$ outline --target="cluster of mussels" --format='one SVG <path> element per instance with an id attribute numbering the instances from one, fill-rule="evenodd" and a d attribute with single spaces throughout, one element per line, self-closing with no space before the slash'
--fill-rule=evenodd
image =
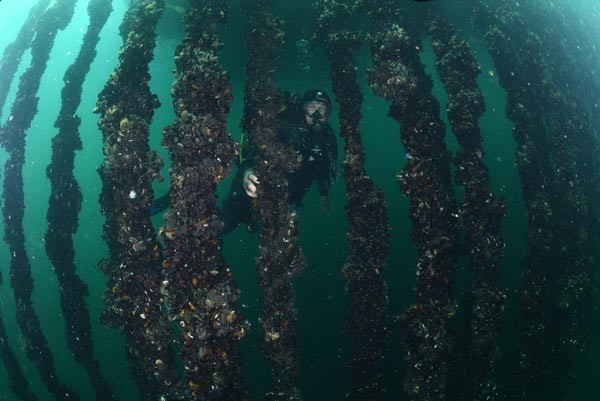
<path id="1" fill-rule="evenodd" d="M 388 245 L 389 227 L 385 201 L 382 190 L 376 186 L 367 174 L 365 168 L 365 157 L 360 130 L 361 108 L 363 97 L 357 81 L 357 73 L 352 54 L 361 45 L 357 33 L 344 28 L 352 15 L 349 7 L 334 0 L 322 0 L 317 3 L 319 17 L 315 36 L 325 46 L 330 60 L 333 91 L 339 104 L 340 124 L 340 135 L 344 140 L 345 157 L 342 164 L 348 202 L 345 207 L 348 223 L 347 235 L 350 247 L 348 259 L 343 271 L 350 304 L 348 322 L 354 345 L 350 361 L 351 389 L 348 399 L 353 400 L 382 400 L 385 394 L 383 360 L 386 348 L 386 315 L 388 303 L 386 285 L 380 274 L 385 264 Z"/>
<path id="2" fill-rule="evenodd" d="M 518 144 L 517 158 L 529 220 L 528 231 L 528 250 L 523 263 L 523 284 L 519 295 L 524 319 L 524 331 L 520 349 L 521 361 L 514 388 L 515 395 L 521 398 L 562 374 L 567 365 L 571 371 L 577 358 L 585 348 L 592 308 L 588 301 L 596 293 L 592 270 L 591 242 L 586 222 L 589 217 L 588 200 L 577 170 L 581 150 L 576 141 L 581 132 L 581 124 L 575 122 L 576 113 L 567 98 L 553 81 L 545 76 L 546 67 L 539 37 L 528 31 L 523 14 L 502 3 L 496 10 L 482 4 L 476 8 L 491 53 L 497 66 L 501 84 L 508 93 L 508 115 L 515 125 L 513 132 Z"/>
<path id="3" fill-rule="evenodd" d="M 407 373 L 405 388 L 412 400 L 445 400 L 445 390 L 449 363 L 454 341 L 451 331 L 451 320 L 455 313 L 455 305 L 452 299 L 452 286 L 457 263 L 456 245 L 458 234 L 457 216 L 450 176 L 449 155 L 444 142 L 445 127 L 439 116 L 439 104 L 432 94 L 432 80 L 426 76 L 418 54 L 420 47 L 415 34 L 409 34 L 397 21 L 408 21 L 394 1 L 361 0 L 357 4 L 358 10 L 366 10 L 371 20 L 372 31 L 369 36 L 373 65 L 368 77 L 369 83 L 374 93 L 391 101 L 390 116 L 400 123 L 402 129 L 401 138 L 407 154 L 408 162 L 398 176 L 401 188 L 410 200 L 410 216 L 413 222 L 412 238 L 417 248 L 417 273 L 414 297 L 414 304 L 409 307 L 404 318 L 406 329 Z"/>
<path id="4" fill-rule="evenodd" d="M 162 254 L 150 218 L 150 205 L 153 197 L 152 180 L 159 175 L 161 161 L 155 153 L 150 151 L 148 143 L 149 127 L 155 108 L 159 106 L 158 98 L 150 92 L 148 64 L 152 59 L 155 42 L 155 28 L 163 9 L 163 1 L 140 0 L 131 3 L 120 30 L 125 43 L 118 54 L 120 62 L 100 94 L 95 112 L 101 113 L 99 125 L 103 133 L 104 160 L 99 169 L 103 184 L 100 200 L 101 211 L 106 217 L 103 235 L 109 249 L 108 257 L 101 262 L 100 267 L 109 277 L 109 286 L 104 296 L 105 308 L 102 321 L 110 327 L 119 328 L 126 337 L 129 368 L 143 398 L 147 400 L 156 400 L 162 394 L 167 393 L 174 379 L 172 357 L 169 347 L 171 333 L 161 309 L 162 300 L 160 291 Z"/>
<path id="5" fill-rule="evenodd" d="M 278 50 L 283 38 L 280 20 L 273 15 L 274 0 L 246 0 L 242 3 L 249 17 L 246 35 L 248 53 L 246 67 L 245 105 L 242 127 L 245 133 L 249 133 L 251 142 L 257 150 L 254 161 L 256 174 L 261 178 L 261 189 L 254 208 L 261 222 L 257 268 L 260 286 L 264 296 L 261 318 L 264 334 L 260 339 L 261 348 L 272 365 L 273 386 L 266 396 L 266 400 L 299 400 L 300 396 L 298 388 L 299 371 L 298 360 L 297 318 L 294 306 L 293 279 L 304 267 L 305 260 L 298 243 L 298 225 L 295 212 L 291 211 L 287 203 L 288 189 L 286 173 L 293 171 L 299 166 L 298 156 L 293 149 L 282 144 L 277 134 L 276 116 L 281 107 L 280 95 L 274 80 L 278 57 Z"/>
<path id="6" fill-rule="evenodd" d="M 23 170 L 25 155 L 25 136 L 36 114 L 39 101 L 37 94 L 57 33 L 68 25 L 73 15 L 75 0 L 58 0 L 37 19 L 35 26 L 36 36 L 31 43 L 31 65 L 21 77 L 16 97 L 11 109 L 11 117 L 0 131 L 0 141 L 9 155 L 6 166 L 3 190 L 3 213 L 5 225 L 5 239 L 9 246 L 12 257 L 10 263 L 10 277 L 17 307 L 16 319 L 22 333 L 24 350 L 28 358 L 34 362 L 40 373 L 41 381 L 55 398 L 60 400 L 65 399 L 78 400 L 77 394 L 59 382 L 54 364 L 54 359 L 47 340 L 43 334 L 39 319 L 34 310 L 32 300 L 33 282 L 30 263 L 25 247 L 25 238 L 23 224 L 24 207 Z"/>
<path id="7" fill-rule="evenodd" d="M 103 377 L 98 363 L 94 357 L 90 316 L 86 303 L 88 292 L 86 284 L 77 276 L 74 259 L 73 235 L 78 228 L 78 214 L 81 208 L 82 196 L 80 188 L 73 174 L 75 153 L 82 146 L 78 130 L 81 120 L 76 113 L 81 101 L 82 85 L 96 54 L 95 48 L 99 40 L 99 34 L 112 11 L 111 0 L 91 0 L 88 7 L 90 24 L 84 38 L 80 52 L 75 61 L 65 73 L 61 109 L 55 125 L 59 131 L 52 141 L 52 160 L 46 172 L 51 184 L 51 192 L 47 214 L 48 228 L 45 238 L 45 249 L 58 277 L 62 309 L 65 317 L 67 344 L 75 359 L 85 367 L 96 392 L 97 400 L 114 400 L 115 396 L 111 387 Z"/>
<path id="8" fill-rule="evenodd" d="M 0 118 L 2 113 L 10 87 L 21 60 L 24 53 L 30 46 L 35 33 L 35 29 L 37 22 L 48 6 L 51 0 L 39 0 L 31 9 L 26 20 L 20 29 L 15 40 L 5 48 L 0 64 Z"/>
<path id="9" fill-rule="evenodd" d="M 448 118 L 460 147 L 454 160 L 457 182 L 465 188 L 463 201 L 459 209 L 461 224 L 465 232 L 466 251 L 470 259 L 470 269 L 472 273 L 472 283 L 468 301 L 468 331 L 462 345 L 461 379 L 463 383 L 462 395 L 466 400 L 495 400 L 497 390 L 493 377 L 498 351 L 497 343 L 500 330 L 501 313 L 505 296 L 499 287 L 499 271 L 503 256 L 504 246 L 500 226 L 505 213 L 505 203 L 492 194 L 488 171 L 483 161 L 484 155 L 478 119 L 485 110 L 484 99 L 476 81 L 480 68 L 469 45 L 456 34 L 452 26 L 436 16 L 429 16 L 426 27 L 432 39 L 432 46 L 437 59 L 436 68 L 448 94 Z"/>
<path id="10" fill-rule="evenodd" d="M 241 372 L 240 355 L 235 346 L 248 330 L 247 323 L 235 307 L 240 293 L 233 281 L 231 272 L 221 253 L 222 225 L 216 202 L 216 186 L 229 171 L 235 151 L 234 144 L 226 130 L 226 119 L 232 99 L 228 76 L 219 63 L 218 52 L 221 46 L 217 36 L 217 21 L 226 19 L 228 12 L 227 0 L 209 2 L 193 0 L 185 16 L 186 36 L 176 51 L 176 82 L 173 88 L 173 101 L 177 117 L 174 123 L 165 129 L 163 146 L 168 148 L 172 164 L 170 171 L 171 209 L 167 212 L 161 234 L 165 244 L 165 256 L 162 262 L 163 276 L 161 290 L 167 297 L 170 320 L 177 322 L 179 329 L 179 348 L 185 379 L 172 398 L 186 400 L 246 400 L 250 398 Z"/>

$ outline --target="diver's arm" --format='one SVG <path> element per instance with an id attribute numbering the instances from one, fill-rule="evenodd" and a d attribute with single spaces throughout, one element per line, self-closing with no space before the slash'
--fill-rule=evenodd
<path id="1" fill-rule="evenodd" d="M 155 198 L 150 207 L 150 213 L 152 216 L 160 213 L 166 210 L 170 205 L 170 196 L 171 194 L 170 189 L 167 193 L 158 198 Z"/>
<path id="2" fill-rule="evenodd" d="M 337 165 L 338 161 L 338 149 L 337 140 L 332 129 L 330 132 L 331 134 L 328 141 L 327 146 L 327 150 L 329 157 L 329 162 L 330 171 L 329 169 L 330 179 L 330 183 L 337 181 L 338 175 Z"/>
<path id="3" fill-rule="evenodd" d="M 327 213 L 328 212 L 330 207 L 329 200 L 329 196 L 327 195 L 320 197 L 321 211 L 325 213 Z"/>
<path id="4" fill-rule="evenodd" d="M 249 144 L 247 137 L 242 136 L 240 151 L 240 157 L 234 158 L 234 162 L 240 170 L 247 172 L 252 172 L 255 151 Z M 170 205 L 170 196 L 171 192 L 170 190 L 160 197 L 154 199 L 150 207 L 150 212 L 152 216 L 164 212 Z M 245 180 L 246 182 L 246 173 L 244 173 L 244 187 L 246 190 Z"/>
<path id="5" fill-rule="evenodd" d="M 326 213 L 329 209 L 329 197 L 328 193 L 329 189 L 329 179 L 318 179 L 317 184 L 320 195 L 321 210 Z"/>
<path id="6" fill-rule="evenodd" d="M 321 208 L 324 212 L 329 210 L 329 198 L 328 193 L 332 183 L 337 180 L 337 142 L 332 130 L 330 128 L 330 134 L 326 143 L 325 148 L 327 156 L 327 161 L 323 165 L 323 170 L 317 180 L 317 185 L 321 198 Z"/>
<path id="7" fill-rule="evenodd" d="M 322 176 L 318 177 L 316 180 L 318 190 L 321 197 L 328 196 L 329 189 L 331 185 L 331 182 L 328 171 L 324 171 Z"/>
<path id="8" fill-rule="evenodd" d="M 320 195 L 321 205 L 321 210 L 326 213 L 329 209 L 329 195 L 328 195 L 331 184 L 330 172 L 329 163 L 322 170 L 320 176 L 316 180 L 318 190 Z"/>
<path id="9" fill-rule="evenodd" d="M 329 127 L 329 133 L 326 138 L 327 138 L 324 142 L 323 147 L 325 151 L 326 159 L 322 165 L 317 178 L 317 183 L 321 196 L 326 195 L 331 185 L 337 178 L 337 143 L 333 130 Z"/>
<path id="10" fill-rule="evenodd" d="M 257 192 L 258 186 L 260 183 L 259 179 L 252 167 L 253 165 L 255 152 L 253 151 L 251 156 L 249 156 L 243 161 L 239 167 L 242 172 L 243 170 L 243 187 L 247 195 L 252 198 L 256 198 L 258 196 Z M 295 125 L 288 124 L 287 125 L 283 119 L 277 119 L 277 131 L 280 141 L 285 144 L 289 144 Z"/>

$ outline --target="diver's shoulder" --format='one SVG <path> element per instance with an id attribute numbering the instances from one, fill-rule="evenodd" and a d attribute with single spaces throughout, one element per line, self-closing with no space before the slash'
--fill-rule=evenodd
<path id="1" fill-rule="evenodd" d="M 298 117 L 292 117 L 285 115 L 278 115 L 276 118 L 276 123 L 281 126 L 299 127 L 305 125 L 307 124 L 300 118 Z"/>

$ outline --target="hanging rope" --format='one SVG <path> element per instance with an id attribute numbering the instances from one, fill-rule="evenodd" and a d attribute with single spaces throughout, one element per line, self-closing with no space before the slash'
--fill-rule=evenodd
<path id="1" fill-rule="evenodd" d="M 116 400 L 113 390 L 103 377 L 99 364 L 94 357 L 90 316 L 86 303 L 88 288 L 76 273 L 74 258 L 73 236 L 78 226 L 78 215 L 81 207 L 82 197 L 80 188 L 73 174 L 75 151 L 82 149 L 78 130 L 81 120 L 76 113 L 81 101 L 82 86 L 95 56 L 100 33 L 112 11 L 111 0 L 91 0 L 88 6 L 90 24 L 84 37 L 80 52 L 75 61 L 65 73 L 61 109 L 55 125 L 60 131 L 52 140 L 52 160 L 46 171 L 51 183 L 51 192 L 47 214 L 48 228 L 45 238 L 45 245 L 48 256 L 58 277 L 62 309 L 65 317 L 67 345 L 76 360 L 83 365 L 89 376 L 98 400 Z"/>
<path id="2" fill-rule="evenodd" d="M 2 361 L 7 372 L 9 389 L 23 401 L 35 401 L 37 399 L 31 390 L 26 377 L 13 350 L 10 346 L 2 314 L 0 309 L 0 358 Z M 0 273 L 0 284 L 3 284 L 3 279 Z"/>
<path id="3" fill-rule="evenodd" d="M 272 387 L 266 396 L 266 401 L 300 400 L 298 385 L 299 377 L 297 315 L 294 306 L 293 277 L 303 269 L 305 262 L 303 254 L 298 244 L 298 225 L 295 212 L 291 212 L 287 202 L 288 188 L 286 174 L 299 167 L 299 161 L 293 149 L 282 144 L 279 139 L 275 119 L 281 107 L 280 95 L 274 80 L 278 59 L 278 52 L 284 36 L 279 18 L 274 15 L 274 0 L 245 0 L 242 5 L 249 19 L 246 34 L 247 50 L 245 104 L 242 126 L 244 132 L 249 134 L 250 141 L 256 150 L 254 169 L 261 181 L 259 197 L 254 204 L 255 212 L 261 222 L 257 268 L 260 287 L 263 293 L 263 310 L 260 318 L 264 333 L 260 341 L 261 347 L 272 367 Z"/>
<path id="4" fill-rule="evenodd" d="M 352 55 L 360 45 L 358 34 L 348 29 L 352 9 L 334 0 L 321 0 L 316 3 L 319 16 L 315 37 L 325 46 L 330 61 L 333 90 L 340 108 L 340 136 L 344 138 L 345 152 L 343 164 L 347 203 L 345 207 L 348 223 L 349 256 L 343 271 L 348 295 L 350 312 L 348 324 L 353 341 L 352 354 L 349 363 L 351 382 L 350 400 L 383 400 L 386 391 L 383 364 L 387 338 L 386 315 L 388 303 L 387 288 L 381 274 L 386 262 L 388 248 L 389 226 L 383 192 L 372 182 L 365 169 L 365 157 L 360 130 L 362 95 L 357 79 L 356 67 Z"/>
<path id="5" fill-rule="evenodd" d="M 233 281 L 231 272 L 221 253 L 222 223 L 217 209 L 216 196 L 217 185 L 229 171 L 235 153 L 234 145 L 226 129 L 226 120 L 232 99 L 228 76 L 219 63 L 218 52 L 221 47 L 217 34 L 218 22 L 225 21 L 229 12 L 228 2 L 224 0 L 205 1 L 193 0 L 184 18 L 186 31 L 184 41 L 176 50 L 176 81 L 173 88 L 173 101 L 177 117 L 174 123 L 164 130 L 164 145 L 169 151 L 171 161 L 170 210 L 166 215 L 161 234 L 165 244 L 165 257 L 162 263 L 164 280 L 161 291 L 168 295 L 170 319 L 179 325 L 179 352 L 183 367 L 184 379 L 170 399 L 185 400 L 220 400 L 243 401 L 250 399 L 242 373 L 237 343 L 246 333 L 248 325 L 237 309 L 239 291 Z"/>
<path id="6" fill-rule="evenodd" d="M 593 271 L 593 237 L 588 234 L 586 222 L 589 216 L 583 181 L 579 179 L 576 166 L 580 150 L 575 143 L 580 133 L 580 124 L 573 122 L 567 98 L 546 74 L 546 68 L 539 37 L 529 31 L 523 14 L 506 3 L 500 3 L 494 8 L 475 1 L 475 11 L 480 18 L 479 27 L 484 32 L 488 48 L 496 64 L 501 84 L 507 92 L 508 113 L 515 126 L 513 133 L 518 144 L 517 158 L 528 215 L 528 249 L 523 262 L 523 283 L 519 295 L 524 323 L 519 349 L 520 361 L 508 394 L 515 399 L 522 399 L 537 390 L 573 371 L 578 358 L 586 347 L 593 307 L 589 301 L 597 293 Z"/>
<path id="7" fill-rule="evenodd" d="M 160 292 L 162 254 L 150 217 L 150 205 L 153 198 L 152 181 L 158 177 L 162 162 L 148 145 L 149 127 L 155 110 L 159 105 L 158 98 L 150 92 L 148 63 L 152 60 L 155 43 L 155 30 L 164 8 L 163 0 L 132 0 L 120 28 L 124 43 L 119 53 L 119 64 L 100 94 L 95 112 L 102 114 L 98 125 L 103 132 L 104 160 L 99 170 L 103 185 L 100 200 L 101 211 L 106 217 L 103 236 L 108 246 L 108 255 L 99 266 L 109 277 L 107 289 L 104 296 L 105 310 L 101 319 L 108 327 L 120 329 L 126 339 L 129 369 L 137 385 L 143 400 L 158 400 L 170 391 L 176 380 L 170 343 L 171 331 L 162 310 L 163 296 Z"/>
<path id="8" fill-rule="evenodd" d="M 405 381 L 405 387 L 411 400 L 422 401 L 445 400 L 445 391 L 449 364 L 455 341 L 450 326 L 456 308 L 452 296 L 452 286 L 456 270 L 457 256 L 456 246 L 458 233 L 456 209 L 450 177 L 449 157 L 444 140 L 445 127 L 439 116 L 439 104 L 432 94 L 432 81 L 425 73 L 417 52 L 421 46 L 414 31 L 409 31 L 397 22 L 409 22 L 394 1 L 380 1 L 362 0 L 357 2 L 357 9 L 364 11 L 369 15 L 371 23 L 369 41 L 374 65 L 367 78 L 374 93 L 392 102 L 389 115 L 401 124 L 401 137 L 408 160 L 398 177 L 402 191 L 410 200 L 410 216 L 413 223 L 412 238 L 417 248 L 417 272 L 413 305 L 409 307 L 405 315 L 407 375 Z"/>
<path id="9" fill-rule="evenodd" d="M 35 28 L 39 18 L 43 15 L 47 8 L 51 0 L 39 0 L 31 9 L 26 20 L 20 29 L 15 40 L 5 48 L 0 64 L 0 117 L 2 116 L 2 112 L 9 92 L 10 86 L 13 80 L 24 53 L 31 46 L 31 42 L 35 34 Z"/>
<path id="10" fill-rule="evenodd" d="M 438 17 L 429 16 L 426 26 L 432 39 L 432 46 L 437 60 L 435 66 L 448 94 L 448 118 L 460 147 L 454 160 L 457 183 L 464 187 L 464 194 L 459 213 L 465 234 L 465 245 L 473 278 L 468 296 L 466 335 L 460 346 L 460 362 L 461 400 L 495 400 L 498 389 L 493 377 L 498 353 L 498 340 L 505 295 L 500 288 L 500 267 L 503 257 L 505 244 L 501 232 L 501 225 L 505 212 L 505 203 L 492 193 L 488 170 L 484 163 L 484 153 L 478 120 L 485 110 L 484 99 L 476 81 L 480 68 L 468 44 L 458 36 L 452 26 Z"/>
<path id="11" fill-rule="evenodd" d="M 12 255 L 10 265 L 11 286 L 14 292 L 17 310 L 16 318 L 23 336 L 25 352 L 29 359 L 34 362 L 40 373 L 41 380 L 51 394 L 58 400 L 78 400 L 78 396 L 70 389 L 59 382 L 54 364 L 53 356 L 42 330 L 39 319 L 33 308 L 32 295 L 34 285 L 28 256 L 26 250 L 23 223 L 24 208 L 23 167 L 25 160 L 25 140 L 27 131 L 37 113 L 39 100 L 37 94 L 58 30 L 64 30 L 71 20 L 76 0 L 57 0 L 37 21 L 35 28 L 35 38 L 31 44 L 31 65 L 21 77 L 17 94 L 11 109 L 11 117 L 0 131 L 0 141 L 9 155 L 5 168 L 5 174 L 3 190 L 3 212 L 5 228 L 5 239 Z"/>

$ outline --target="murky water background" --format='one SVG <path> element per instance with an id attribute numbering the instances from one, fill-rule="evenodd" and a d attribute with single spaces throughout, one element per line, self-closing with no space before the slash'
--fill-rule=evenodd
<path id="1" fill-rule="evenodd" d="M 301 386 L 305 401 L 343 400 L 348 387 L 346 362 L 351 344 L 345 329 L 346 303 L 343 277 L 340 272 L 347 255 L 344 185 L 341 179 L 332 189 L 330 213 L 321 214 L 317 190 L 312 189 L 300 210 L 301 240 L 309 266 L 297 280 L 297 299 L 302 367 Z M 85 373 L 69 354 L 64 335 L 65 325 L 59 303 L 58 282 L 46 255 L 43 240 L 47 227 L 46 217 L 50 185 L 45 173 L 51 154 L 50 141 L 57 131 L 53 125 L 60 108 L 59 100 L 64 72 L 76 57 L 87 25 L 86 0 L 77 3 L 74 19 L 66 30 L 59 32 L 39 91 L 40 109 L 27 135 L 24 177 L 26 207 L 24 225 L 34 281 L 33 302 L 53 352 L 60 380 L 80 394 L 82 400 L 92 400 L 94 393 Z M 84 86 L 79 114 L 82 118 L 81 135 L 84 149 L 77 153 L 75 174 L 83 193 L 83 203 L 75 239 L 77 272 L 89 287 L 88 307 L 91 313 L 95 352 L 104 374 L 121 400 L 135 400 L 138 396 L 127 370 L 124 339 L 99 322 L 106 279 L 96 267 L 107 251 L 101 236 L 103 217 L 99 212 L 98 197 L 102 184 L 96 170 L 102 160 L 102 138 L 97 126 L 98 117 L 92 113 L 99 93 L 117 62 L 117 50 L 122 43 L 117 31 L 127 5 L 123 1 L 115 0 L 113 12 L 102 33 L 97 55 Z M 389 400 L 407 399 L 402 391 L 403 361 L 399 316 L 411 302 L 416 253 L 409 236 L 408 201 L 400 193 L 395 176 L 406 161 L 397 124 L 387 116 L 388 104 L 372 94 L 366 83 L 365 71 L 370 65 L 369 49 L 364 47 L 355 55 L 364 96 L 362 131 L 367 155 L 367 170 L 374 182 L 384 190 L 391 224 L 390 250 L 384 275 L 389 287 L 389 348 L 385 361 Z M 443 1 L 437 1 L 444 16 L 461 28 L 462 35 L 475 51 L 483 72 L 478 80 L 488 106 L 481 123 L 487 165 L 495 192 L 507 199 L 508 213 L 502 227 L 506 245 L 506 254 L 502 268 L 502 284 L 508 296 L 503 322 L 498 373 L 500 383 L 510 386 L 507 368 L 515 364 L 519 331 L 519 314 L 514 291 L 520 284 L 520 264 L 525 248 L 526 219 L 517 169 L 514 162 L 515 144 L 511 134 L 511 124 L 505 113 L 505 93 L 499 84 L 494 66 L 481 35 L 471 24 L 465 13 Z M 254 260 L 257 250 L 257 238 L 241 227 L 225 239 L 225 254 L 241 292 L 241 310 L 253 324 L 253 330 L 241 343 L 244 368 L 254 400 L 259 400 L 268 386 L 269 367 L 255 345 L 260 328 L 257 322 L 261 305 Z M 328 62 L 323 49 L 300 41 L 310 39 L 312 16 L 309 2 L 286 1 L 285 14 L 287 36 L 277 77 L 282 89 L 300 92 L 318 86 L 331 93 Z M 167 8 L 158 30 L 159 36 L 154 60 L 150 67 L 152 76 L 151 87 L 163 104 L 155 113 L 151 134 L 151 147 L 168 160 L 167 152 L 160 147 L 162 128 L 174 121 L 171 95 L 173 54 L 183 32 L 177 24 L 181 16 L 176 8 Z M 220 33 L 225 46 L 220 60 L 232 78 L 234 100 L 228 128 L 235 139 L 239 139 L 242 108 L 245 54 L 244 36 L 245 20 L 238 1 L 234 0 L 228 25 Z M 0 304 L 10 343 L 39 401 L 52 399 L 41 384 L 37 369 L 25 356 L 15 318 L 15 301 L 9 282 L 9 252 L 5 243 L 0 241 L 0 268 L 5 281 L 0 287 Z M 0 51 L 13 41 L 33 2 L 29 0 L 3 0 L 0 4 Z M 599 352 L 597 343 L 592 353 L 581 368 L 578 379 L 570 384 L 569 400 L 586 401 L 596 400 L 599 393 L 597 386 Z M 596 22 L 600 27 L 600 6 L 596 0 L 578 0 L 570 3 L 582 19 L 572 24 Z M 436 74 L 432 50 L 425 36 L 422 60 L 435 83 L 434 94 L 444 106 L 447 96 Z M 8 387 L 5 367 L 0 363 L 0 401 L 17 400 Z M 463 299 L 469 276 L 464 259 L 455 289 L 459 300 Z M 2 125 L 9 116 L 18 81 L 14 80 L 3 114 Z M 585 31 L 583 27 L 579 35 L 588 35 L 600 45 L 600 29 Z M 600 48 L 590 60 L 590 69 L 600 68 Z M 23 73 L 32 58 L 26 52 L 16 77 Z M 458 149 L 454 137 L 448 128 L 447 141 L 452 152 Z M 554 401 L 550 388 L 534 400 Z M 168 182 L 155 186 L 157 196 L 167 191 Z M 335 107 L 330 122 L 337 131 L 337 115 Z M 220 194 L 225 195 L 230 179 L 220 186 Z M 7 155 L 0 150 L 0 164 L 4 164 Z M 158 228 L 161 224 L 161 216 L 156 216 L 153 221 Z"/>

